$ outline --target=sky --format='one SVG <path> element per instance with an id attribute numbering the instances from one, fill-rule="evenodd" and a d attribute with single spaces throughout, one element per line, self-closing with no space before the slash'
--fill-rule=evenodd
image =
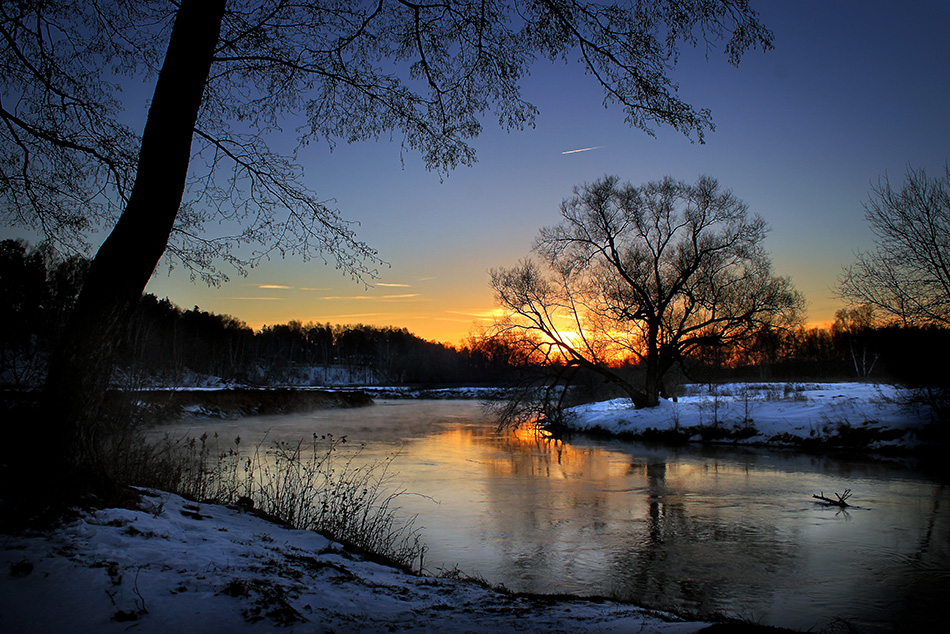
<path id="1" fill-rule="evenodd" d="M 944 32 L 950 20 L 950 3 L 934 0 L 908 2 L 799 0 L 795 2 L 751 2 L 774 35 L 773 51 L 748 51 L 737 68 L 729 65 L 721 51 L 686 51 L 673 75 L 682 97 L 696 108 L 710 108 L 716 128 L 702 145 L 659 126 L 655 139 L 625 124 L 620 108 L 604 107 L 602 89 L 577 66 L 539 62 L 523 84 L 523 96 L 540 110 L 535 129 L 506 133 L 489 121 L 474 144 L 479 160 L 473 167 L 460 167 L 443 179 L 425 169 L 418 156 L 387 140 L 335 147 L 310 145 L 299 156 L 309 186 L 357 224 L 357 237 L 377 250 L 386 263 L 369 285 L 357 283 L 319 260 L 274 259 L 215 289 L 191 281 L 186 271 L 160 265 L 146 290 L 184 307 L 230 314 L 256 328 L 292 320 L 405 327 L 423 338 L 457 344 L 493 314 L 496 305 L 489 284 L 489 269 L 513 265 L 528 255 L 539 228 L 559 222 L 558 206 L 577 186 L 610 174 L 636 185 L 669 176 L 692 183 L 702 174 L 716 178 L 772 227 L 765 242 L 777 275 L 789 276 L 808 301 L 808 322 L 825 325 L 844 304 L 833 295 L 841 268 L 853 260 L 853 251 L 874 245 L 862 213 L 871 188 L 884 174 L 899 185 L 909 166 L 939 176 L 950 158 L 950 43 Z"/>

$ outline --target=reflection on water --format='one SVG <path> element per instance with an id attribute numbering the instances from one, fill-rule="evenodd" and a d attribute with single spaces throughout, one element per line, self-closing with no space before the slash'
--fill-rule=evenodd
<path id="1" fill-rule="evenodd" d="M 525 430 L 499 434 L 484 420 L 477 402 L 396 401 L 356 410 L 338 410 L 190 425 L 192 433 L 218 431 L 255 441 L 266 433 L 269 439 L 295 440 L 329 432 L 365 446 L 366 459 L 400 452 L 394 465 L 401 486 L 421 495 L 401 498 L 403 511 L 417 516 L 427 545 L 429 570 L 456 568 L 519 591 L 610 595 L 651 607 L 702 615 L 723 614 L 802 629 L 826 627 L 835 616 L 847 619 L 861 631 L 936 629 L 936 611 L 950 590 L 950 520 L 947 488 L 918 474 L 895 466 L 744 449 L 660 448 L 628 443 L 576 439 L 564 444 Z M 841 510 L 813 504 L 812 493 L 853 488 L 855 509 Z"/>

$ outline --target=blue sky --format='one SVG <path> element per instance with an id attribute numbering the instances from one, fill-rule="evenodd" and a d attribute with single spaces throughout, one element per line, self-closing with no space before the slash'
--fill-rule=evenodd
<path id="1" fill-rule="evenodd" d="M 487 120 L 483 134 L 474 142 L 479 160 L 472 168 L 459 168 L 443 180 L 424 169 L 417 155 L 406 153 L 402 163 L 398 143 L 378 142 L 335 147 L 311 145 L 300 154 L 309 185 L 359 225 L 358 237 L 372 245 L 389 264 L 369 289 L 318 261 L 274 260 L 216 289 L 190 282 L 186 272 L 159 267 L 147 290 L 184 306 L 231 314 L 256 327 L 291 320 L 404 326 L 422 337 L 456 343 L 494 308 L 487 269 L 512 265 L 527 254 L 539 227 L 558 222 L 558 205 L 577 185 L 612 173 L 636 185 L 667 176 L 693 182 L 701 173 L 713 176 L 766 219 L 772 229 L 766 241 L 777 274 L 790 276 L 809 301 L 809 320 L 829 321 L 841 305 L 832 292 L 842 267 L 852 260 L 852 251 L 871 246 L 862 207 L 871 186 L 885 173 L 898 184 L 909 165 L 939 175 L 950 158 L 950 39 L 946 38 L 950 3 L 927 0 L 909 2 L 796 0 L 752 3 L 774 35 L 774 51 L 747 53 L 738 68 L 729 65 L 720 51 L 686 51 L 675 74 L 682 96 L 697 108 L 710 107 L 716 127 L 701 146 L 668 129 L 658 128 L 656 139 L 626 125 L 618 108 L 604 108 L 601 89 L 577 67 L 539 63 L 524 84 L 524 96 L 540 109 L 536 129 L 506 134 Z M 566 150 L 597 147 L 568 155 Z"/>

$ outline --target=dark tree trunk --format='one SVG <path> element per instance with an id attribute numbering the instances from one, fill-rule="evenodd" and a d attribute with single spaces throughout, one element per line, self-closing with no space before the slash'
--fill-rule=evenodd
<path id="1" fill-rule="evenodd" d="M 659 347 L 659 329 L 657 324 L 653 322 L 649 322 L 647 326 L 647 334 L 645 368 L 645 375 L 644 390 L 646 399 L 644 407 L 653 407 L 658 405 L 661 388 L 662 373 L 660 370 Z"/>
<path id="2" fill-rule="evenodd" d="M 127 205 L 111 233 L 97 252 L 60 343 L 52 356 L 43 396 L 44 409 L 61 455 L 60 476 L 77 469 L 88 474 L 95 448 L 97 419 L 110 379 L 115 352 L 131 312 L 165 250 L 182 199 L 191 153 L 192 137 L 219 34 L 226 0 L 183 0 L 178 10 L 162 69 L 159 74 L 142 139 L 136 178 Z"/>
<path id="3" fill-rule="evenodd" d="M 612 384 L 624 392 L 631 401 L 636 409 L 640 409 L 646 407 L 650 407 L 649 400 L 649 395 L 622 378 L 617 372 L 605 365 L 593 363 L 582 357 L 577 357 L 567 367 L 584 368 L 593 372 L 603 377 L 607 383 Z"/>

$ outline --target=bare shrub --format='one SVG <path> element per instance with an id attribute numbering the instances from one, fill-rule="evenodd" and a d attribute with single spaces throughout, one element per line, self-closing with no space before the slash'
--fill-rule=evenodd
<path id="1" fill-rule="evenodd" d="M 167 435 L 157 442 L 134 442 L 112 443 L 112 461 L 116 481 L 170 491 L 194 500 L 251 507 L 270 518 L 295 528 L 314 531 L 407 569 L 421 570 L 425 551 L 414 517 L 402 518 L 397 501 L 409 492 L 394 485 L 390 468 L 395 456 L 373 461 L 361 460 L 362 447 L 344 453 L 345 438 L 313 435 L 311 441 L 261 443 L 249 451 L 243 451 L 240 436 L 223 446 L 220 437 L 205 434 L 200 437 L 174 438 Z"/>
<path id="2" fill-rule="evenodd" d="M 789 383 L 785 383 L 783 391 L 783 397 L 784 399 L 798 402 L 807 400 L 804 393 L 806 388 L 803 384 Z"/>

